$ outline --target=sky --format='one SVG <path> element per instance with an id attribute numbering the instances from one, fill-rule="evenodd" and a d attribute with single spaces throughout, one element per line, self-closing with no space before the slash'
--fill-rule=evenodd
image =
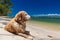
<path id="1" fill-rule="evenodd" d="M 47 14 L 60 14 L 60 0 L 12 0 L 10 1 L 14 4 L 13 5 L 11 9 L 12 9 L 12 14 L 11 15 L 13 16 L 18 12 L 22 10 L 26 11 L 29 15 L 34 15 Z"/>

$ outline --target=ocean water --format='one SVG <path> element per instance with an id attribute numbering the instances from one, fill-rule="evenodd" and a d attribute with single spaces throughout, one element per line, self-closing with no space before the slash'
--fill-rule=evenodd
<path id="1" fill-rule="evenodd" d="M 32 15 L 31 20 L 39 21 L 48 22 L 59 23 L 60 23 L 60 16 L 33 16 Z"/>

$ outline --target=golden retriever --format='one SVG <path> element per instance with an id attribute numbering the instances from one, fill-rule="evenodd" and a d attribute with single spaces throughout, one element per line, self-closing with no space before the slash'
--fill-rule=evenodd
<path id="1" fill-rule="evenodd" d="M 22 36 L 26 38 L 32 39 L 33 38 L 29 36 L 31 36 L 29 31 L 24 30 L 26 29 L 26 21 L 30 19 L 30 15 L 26 14 L 28 13 L 24 11 L 19 11 L 13 19 L 8 23 L 7 24 L 4 29 L 7 30 L 7 31 L 12 33 L 15 34 Z"/>

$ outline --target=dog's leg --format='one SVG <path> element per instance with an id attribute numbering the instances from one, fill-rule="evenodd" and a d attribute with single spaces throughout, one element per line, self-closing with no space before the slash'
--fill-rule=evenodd
<path id="1" fill-rule="evenodd" d="M 33 40 L 33 37 L 30 36 L 22 33 L 18 33 L 18 35 L 28 39 L 31 40 Z"/>
<path id="2" fill-rule="evenodd" d="M 27 35 L 22 33 L 18 33 L 18 35 L 23 37 L 26 38 L 29 36 Z"/>
<path id="3" fill-rule="evenodd" d="M 15 30 L 15 34 L 16 34 L 25 38 L 29 37 L 27 36 L 29 35 L 23 34 L 24 31 L 21 33 L 18 32 L 15 27 L 13 29 Z M 22 30 L 22 29 L 21 28 L 21 30 Z"/>
<path id="4" fill-rule="evenodd" d="M 34 37 L 34 36 L 30 34 L 30 31 L 25 31 L 24 34 Z"/>

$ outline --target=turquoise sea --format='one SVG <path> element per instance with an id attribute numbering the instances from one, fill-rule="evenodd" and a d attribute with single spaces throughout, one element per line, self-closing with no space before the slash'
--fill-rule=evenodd
<path id="1" fill-rule="evenodd" d="M 59 23 L 60 23 L 60 16 L 33 16 L 32 15 L 31 20 L 39 21 L 48 22 Z"/>

